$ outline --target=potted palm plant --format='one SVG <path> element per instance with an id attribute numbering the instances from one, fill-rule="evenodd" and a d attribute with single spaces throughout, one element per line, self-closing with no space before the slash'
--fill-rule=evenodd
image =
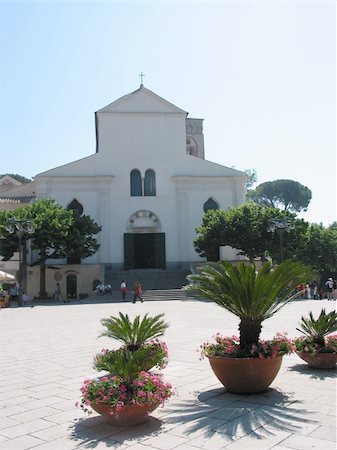
<path id="1" fill-rule="evenodd" d="M 265 262 L 258 272 L 252 264 L 240 263 L 237 267 L 226 261 L 216 263 L 209 263 L 199 268 L 200 274 L 188 275 L 191 285 L 187 288 L 203 298 L 210 300 L 239 318 L 239 336 L 222 337 L 219 333 L 215 336 L 215 342 L 207 342 L 201 346 L 201 352 L 203 356 L 207 357 L 215 374 L 228 391 L 239 393 L 255 393 L 265 391 L 275 378 L 281 366 L 282 356 L 292 352 L 292 343 L 285 335 L 277 334 L 272 340 L 261 340 L 262 322 L 271 317 L 296 295 L 293 291 L 302 279 L 311 279 L 313 275 L 311 269 L 298 262 L 286 261 L 273 268 L 270 262 Z"/>
<path id="2" fill-rule="evenodd" d="M 103 371 L 107 373 L 95 379 L 86 379 L 81 389 L 82 396 L 81 401 L 77 403 L 83 410 L 90 413 L 92 409 L 102 415 L 107 416 L 112 423 L 119 425 L 137 425 L 147 420 L 148 414 L 168 399 L 173 393 L 171 385 L 163 380 L 161 375 L 148 372 L 151 367 L 156 366 L 161 367 L 167 362 L 167 345 L 157 340 L 164 333 L 168 325 L 163 319 L 163 314 L 151 317 L 146 314 L 142 320 L 138 315 L 132 322 L 128 316 L 119 312 L 119 317 L 111 317 L 100 322 L 107 328 L 100 336 L 107 336 L 122 342 L 123 346 L 115 350 L 104 350 L 94 358 L 94 368 L 99 371 Z"/>
<path id="3" fill-rule="evenodd" d="M 120 312 L 118 317 L 113 317 L 102 319 L 101 324 L 105 327 L 105 331 L 100 334 L 100 337 L 105 336 L 113 339 L 122 343 L 122 347 L 116 350 L 112 350 L 102 349 L 101 353 L 96 355 L 94 359 L 94 367 L 98 370 L 105 370 L 110 371 L 110 367 L 117 353 L 128 351 L 133 353 L 141 351 L 143 356 L 143 365 L 142 370 L 148 371 L 153 367 L 164 368 L 167 363 L 168 353 L 166 343 L 158 339 L 163 335 L 168 327 L 168 323 L 163 320 L 164 314 L 160 314 L 152 317 L 147 314 L 141 319 L 138 314 L 132 322 L 128 315 Z"/>
<path id="4" fill-rule="evenodd" d="M 332 335 L 337 331 L 337 314 L 334 310 L 327 314 L 324 308 L 321 311 L 316 320 L 310 310 L 309 317 L 301 317 L 300 328 L 296 328 L 304 335 L 294 340 L 295 350 L 298 356 L 308 363 L 309 366 L 318 369 L 331 369 L 336 367 L 337 357 L 337 334 Z"/>

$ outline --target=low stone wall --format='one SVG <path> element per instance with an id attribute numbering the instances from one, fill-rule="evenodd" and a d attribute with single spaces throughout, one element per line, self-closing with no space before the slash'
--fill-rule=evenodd
<path id="1" fill-rule="evenodd" d="M 104 280 L 104 270 L 100 264 L 76 265 L 55 265 L 46 267 L 46 287 L 47 297 L 53 297 L 57 282 L 60 284 L 62 299 L 69 295 L 73 298 L 76 298 L 93 295 L 93 282 L 96 280 Z M 40 266 L 27 267 L 27 293 L 32 298 L 36 298 L 39 296 L 40 284 Z M 68 292 L 71 285 L 72 292 Z"/>

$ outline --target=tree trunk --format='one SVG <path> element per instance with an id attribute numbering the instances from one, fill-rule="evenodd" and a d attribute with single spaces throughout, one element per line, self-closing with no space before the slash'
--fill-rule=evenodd
<path id="1" fill-rule="evenodd" d="M 40 286 L 39 297 L 42 298 L 47 298 L 46 285 L 46 273 L 45 260 L 44 260 L 40 262 Z"/>
<path id="2" fill-rule="evenodd" d="M 246 318 L 242 318 L 239 325 L 240 337 L 240 348 L 245 349 L 253 344 L 257 344 L 262 330 L 261 320 Z"/>

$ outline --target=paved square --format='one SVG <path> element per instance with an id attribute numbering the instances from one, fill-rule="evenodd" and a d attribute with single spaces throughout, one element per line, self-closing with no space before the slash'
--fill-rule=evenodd
<path id="1" fill-rule="evenodd" d="M 198 346 L 218 331 L 224 334 L 237 334 L 238 319 L 214 304 L 187 298 L 183 300 L 157 300 L 155 295 L 143 304 L 122 303 L 115 298 L 94 299 L 84 304 L 78 303 L 3 309 L 0 314 L 0 450 L 21 450 L 33 448 L 40 450 L 97 449 L 167 450 L 220 449 L 291 449 L 302 450 L 313 449 L 336 449 L 336 370 L 314 371 L 295 355 L 284 357 L 280 372 L 268 392 L 257 395 L 240 395 L 227 393 L 217 380 L 206 360 L 199 361 Z M 178 393 L 166 406 L 155 411 L 147 423 L 133 428 L 117 427 L 110 424 L 102 417 L 95 414 L 88 416 L 74 405 L 80 397 L 79 389 L 84 378 L 97 375 L 92 366 L 92 357 L 103 348 L 113 348 L 120 345 L 107 338 L 97 338 L 102 329 L 99 319 L 118 314 L 119 310 L 130 315 L 164 313 L 170 325 L 164 338 L 169 347 L 169 364 L 164 371 L 165 379 L 173 384 Z M 315 316 L 324 306 L 328 312 L 335 307 L 334 302 L 324 301 L 296 301 L 288 305 L 276 315 L 264 323 L 262 334 L 265 338 L 271 337 L 278 331 L 288 331 L 290 338 L 300 334 L 295 330 L 301 316 L 312 310 Z"/>

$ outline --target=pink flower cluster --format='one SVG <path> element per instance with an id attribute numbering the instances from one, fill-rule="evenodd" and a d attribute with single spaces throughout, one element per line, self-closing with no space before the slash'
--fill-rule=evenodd
<path id="1" fill-rule="evenodd" d="M 324 341 L 324 346 L 317 343 L 313 342 L 313 339 L 307 336 L 301 336 L 292 340 L 294 350 L 300 352 L 304 352 L 312 354 L 323 353 L 337 353 L 337 334 L 333 334 L 326 337 Z"/>
<path id="2" fill-rule="evenodd" d="M 174 394 L 170 383 L 165 383 L 160 375 L 154 374 L 147 372 L 141 372 L 137 378 L 128 384 L 121 377 L 108 375 L 100 378 L 92 380 L 86 379 L 81 389 L 82 397 L 81 402 L 76 404 L 86 411 L 90 412 L 89 408 L 92 403 L 103 403 L 120 410 L 126 406 L 135 404 L 142 405 L 148 405 L 150 410 L 155 406 L 163 405 L 168 398 Z"/>
<path id="3" fill-rule="evenodd" d="M 260 340 L 256 343 L 244 349 L 240 349 L 240 339 L 236 336 L 223 336 L 219 333 L 212 337 L 214 338 L 215 342 L 205 342 L 200 347 L 201 358 L 208 356 L 225 356 L 234 358 L 243 357 L 256 357 L 264 359 L 267 358 L 274 358 L 278 356 L 282 356 L 286 354 L 290 354 L 293 350 L 292 341 L 287 337 L 287 333 L 278 333 L 270 340 Z"/>

